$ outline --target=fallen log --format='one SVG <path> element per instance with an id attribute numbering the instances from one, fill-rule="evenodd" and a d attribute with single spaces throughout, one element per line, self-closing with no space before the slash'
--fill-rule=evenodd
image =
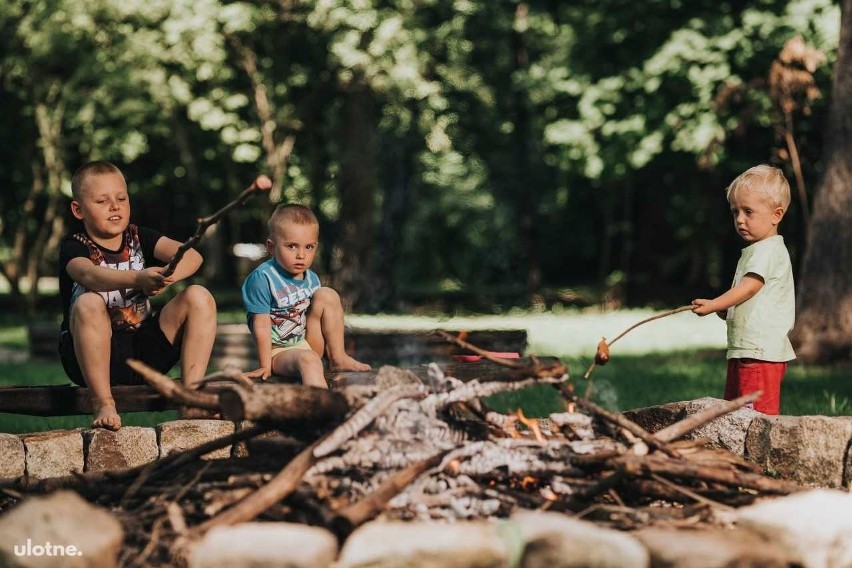
<path id="1" fill-rule="evenodd" d="M 344 418 L 349 408 L 345 398 L 342 394 L 315 387 L 296 385 L 268 384 L 256 384 L 250 389 L 237 385 L 232 388 L 219 393 L 219 405 L 224 418 L 235 421 L 245 420 L 283 422 L 298 420 L 309 422 L 327 421 L 332 424 L 337 424 Z"/>
<path id="2" fill-rule="evenodd" d="M 342 394 L 315 387 L 264 383 L 247 386 L 239 382 L 233 382 L 215 395 L 192 390 L 175 381 L 137 360 L 129 359 L 127 363 L 165 397 L 185 405 L 221 412 L 224 418 L 232 421 L 251 420 L 277 423 L 296 421 L 312 422 L 327 421 L 333 424 L 339 423 L 348 412 L 348 404 Z"/>

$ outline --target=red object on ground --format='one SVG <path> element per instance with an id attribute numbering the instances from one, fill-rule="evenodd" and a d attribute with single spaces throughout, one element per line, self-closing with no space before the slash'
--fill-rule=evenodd
<path id="1" fill-rule="evenodd" d="M 496 358 L 507 359 L 516 359 L 520 358 L 520 354 L 516 352 L 488 352 L 488 355 Z M 453 359 L 458 362 L 475 362 L 480 361 L 483 357 L 479 355 L 454 355 Z"/>

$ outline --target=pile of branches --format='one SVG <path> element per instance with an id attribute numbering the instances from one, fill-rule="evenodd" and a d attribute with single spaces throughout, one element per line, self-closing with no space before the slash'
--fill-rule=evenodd
<path id="1" fill-rule="evenodd" d="M 717 512 L 753 502 L 757 497 L 795 492 L 800 486 L 760 475 L 755 466 L 726 451 L 707 448 L 703 440 L 679 441 L 687 433 L 754 400 L 751 396 L 718 405 L 652 435 L 629 420 L 574 394 L 564 366 L 531 358 L 499 363 L 511 368 L 486 380 L 459 381 L 431 363 L 424 380 L 407 371 L 379 372 L 375 385 L 347 387 L 339 392 L 290 385 L 250 383 L 237 373 L 216 376 L 230 385 L 216 393 L 191 391 L 137 362 L 131 363 L 163 394 L 183 404 L 198 406 L 236 421 L 251 420 L 254 425 L 193 450 L 126 471 L 93 473 L 18 487 L 21 494 L 69 485 L 90 500 L 111 509 L 122 521 L 127 534 L 122 565 L 173 565 L 183 563 L 189 550 L 210 528 L 258 519 L 288 521 L 327 527 L 343 541 L 354 528 L 380 515 L 395 519 L 476 519 L 506 516 L 518 508 L 558 511 L 625 529 L 664 523 L 669 526 L 713 521 Z M 538 420 L 495 412 L 486 405 L 487 396 L 540 384 L 552 385 L 563 397 L 566 410 Z M 236 443 L 250 445 L 248 457 L 211 461 L 198 460 L 204 453 Z"/>

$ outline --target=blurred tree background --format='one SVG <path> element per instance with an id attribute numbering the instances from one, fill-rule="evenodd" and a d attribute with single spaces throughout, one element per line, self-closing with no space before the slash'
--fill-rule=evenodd
<path id="1" fill-rule="evenodd" d="M 44 299 L 20 284 L 54 272 L 58 239 L 72 224 L 68 209 L 71 173 L 86 160 L 107 159 L 123 168 L 131 190 L 134 220 L 184 240 L 195 230 L 195 218 L 223 206 L 263 171 L 276 181 L 270 201 L 253 201 L 212 230 L 204 242 L 206 282 L 218 290 L 236 290 L 243 272 L 231 250 L 235 242 L 263 243 L 266 215 L 278 200 L 301 202 L 317 210 L 321 225 L 320 276 L 341 291 L 348 308 L 363 312 L 404 311 L 423 306 L 491 311 L 511 307 L 602 303 L 606 306 L 684 304 L 727 288 L 741 247 L 724 198 L 724 188 L 741 171 L 760 162 L 783 167 L 793 185 L 794 201 L 782 227 L 797 273 L 804 255 L 809 204 L 822 171 L 823 139 L 840 27 L 840 6 L 831 0 L 572 0 L 260 0 L 252 3 L 217 0 L 4 0 L 0 5 L 0 271 L 9 282 L 14 305 L 37 311 Z"/>

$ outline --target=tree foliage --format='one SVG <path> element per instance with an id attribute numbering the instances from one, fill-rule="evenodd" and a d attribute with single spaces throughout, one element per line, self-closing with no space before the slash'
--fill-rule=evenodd
<path id="1" fill-rule="evenodd" d="M 223 204 L 262 170 L 275 178 L 273 203 L 232 216 L 209 240 L 207 278 L 236 287 L 227 245 L 240 241 L 263 242 L 265 217 L 275 200 L 300 201 L 317 209 L 323 237 L 319 270 L 341 291 L 349 306 L 368 310 L 393 309 L 438 292 L 489 305 L 568 298 L 550 291 L 584 287 L 601 290 L 607 303 L 682 302 L 726 286 L 739 249 L 721 191 L 740 171 L 755 163 L 773 162 L 793 173 L 766 77 L 785 43 L 796 36 L 828 58 L 813 74 L 815 89 L 827 94 L 838 38 L 839 8 L 829 0 L 681 1 L 423 0 L 333 0 L 236 2 L 175 0 L 10 0 L 0 5 L 0 82 L 7 119 L 0 126 L 0 180 L 9 190 L 0 195 L 0 268 L 16 289 L 21 276 L 51 273 L 49 262 L 64 223 L 69 174 L 86 159 L 104 158 L 120 163 L 130 182 L 136 219 L 182 238 L 192 232 L 195 217 Z M 812 180 L 819 174 L 826 101 L 811 100 L 810 114 L 797 116 L 795 134 L 803 178 Z M 783 228 L 797 260 L 805 240 L 801 215 L 793 210 Z"/>

